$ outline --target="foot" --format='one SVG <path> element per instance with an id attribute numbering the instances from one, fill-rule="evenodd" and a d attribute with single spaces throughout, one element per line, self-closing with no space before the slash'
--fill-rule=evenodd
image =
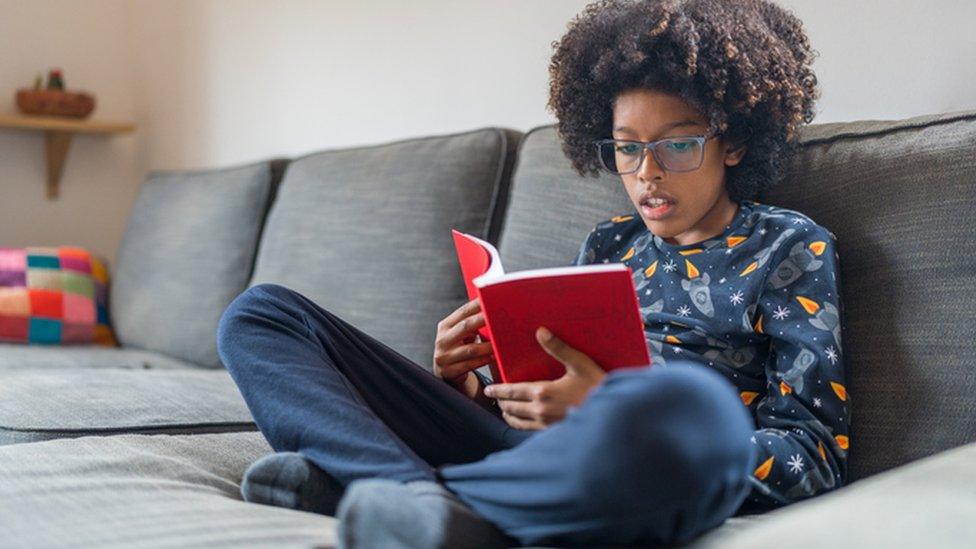
<path id="1" fill-rule="evenodd" d="M 413 481 L 405 483 L 384 479 L 364 479 L 351 482 L 337 509 L 339 547 L 351 549 L 361 547 L 408 548 L 503 548 L 515 546 L 516 542 L 491 523 L 479 516 L 439 483 L 431 481 Z"/>
<path id="2" fill-rule="evenodd" d="M 241 493 L 245 501 L 311 512 L 333 516 L 344 491 L 344 487 L 331 476 L 297 453 L 284 452 L 267 455 L 257 460 L 246 470 L 241 486 Z"/>

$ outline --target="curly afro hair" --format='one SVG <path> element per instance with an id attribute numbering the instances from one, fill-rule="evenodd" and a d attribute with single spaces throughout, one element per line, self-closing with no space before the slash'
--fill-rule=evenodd
<path id="1" fill-rule="evenodd" d="M 600 168 L 591 141 L 611 137 L 613 100 L 627 89 L 646 88 L 676 94 L 700 111 L 709 122 L 709 131 L 735 144 L 745 144 L 748 150 L 740 163 L 727 170 L 726 185 L 731 200 L 760 199 L 767 188 L 779 181 L 782 162 L 795 150 L 797 129 L 814 118 L 814 104 L 819 95 L 817 80 L 810 66 L 815 56 L 797 16 L 767 0 L 603 0 L 590 4 L 568 24 L 568 31 L 553 47 L 555 51 L 550 63 L 550 94 L 548 108 L 556 117 L 563 150 L 579 175 L 596 175 Z"/>

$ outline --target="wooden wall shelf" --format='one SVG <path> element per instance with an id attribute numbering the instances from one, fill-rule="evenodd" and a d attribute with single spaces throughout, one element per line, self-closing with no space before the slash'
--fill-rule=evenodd
<path id="1" fill-rule="evenodd" d="M 52 199 L 58 196 L 59 185 L 65 161 L 73 136 L 78 133 L 109 135 L 128 133 L 135 130 L 134 124 L 82 120 L 74 118 L 43 116 L 8 115 L 0 114 L 0 128 L 43 132 L 45 137 L 45 150 L 47 169 L 47 198 Z"/>

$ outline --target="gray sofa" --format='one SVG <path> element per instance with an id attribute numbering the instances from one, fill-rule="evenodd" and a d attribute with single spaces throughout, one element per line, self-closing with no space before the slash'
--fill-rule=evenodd
<path id="1" fill-rule="evenodd" d="M 270 451 L 216 355 L 215 330 L 220 314 L 235 295 L 257 283 L 274 282 L 294 288 L 429 369 L 436 322 L 466 300 L 448 229 L 456 228 L 497 242 L 507 271 L 569 264 L 586 232 L 598 221 L 633 210 L 620 183 L 612 177 L 580 178 L 559 151 L 555 130 L 547 125 L 525 133 L 495 128 L 259 162 L 227 169 L 152 173 L 143 182 L 112 272 L 110 311 L 121 348 L 23 346 L 0 343 L 0 547 L 328 546 L 334 543 L 334 518 L 241 502 L 238 489 L 247 464 Z M 783 183 L 759 200 L 802 211 L 838 235 L 845 305 L 844 336 L 853 413 L 850 459 L 851 484 L 837 491 L 764 514 L 736 517 L 691 544 L 700 547 L 759 547 L 844 545 L 901 546 L 970 545 L 976 537 L 976 300 L 976 243 L 972 210 L 976 199 L 976 110 L 893 121 L 866 121 L 813 125 L 803 130 L 801 150 Z"/>

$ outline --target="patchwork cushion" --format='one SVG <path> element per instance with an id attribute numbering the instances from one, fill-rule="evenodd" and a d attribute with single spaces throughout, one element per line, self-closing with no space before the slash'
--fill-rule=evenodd
<path id="1" fill-rule="evenodd" d="M 272 188 L 272 166 L 268 161 L 239 167 L 198 171 L 153 172 L 148 175 L 133 206 L 119 251 L 109 303 L 119 341 L 124 345 L 158 352 L 205 367 L 221 367 L 216 350 L 216 327 L 222 312 L 234 297 L 243 290 L 250 275 L 257 241 Z"/>
<path id="2" fill-rule="evenodd" d="M 45 369 L 40 371 L 20 370 L 5 370 L 0 379 L 0 445 L 98 434 L 103 435 L 122 433 L 202 433 L 255 430 L 255 426 L 248 410 L 229 374 L 223 370 L 156 370 L 142 371 L 106 369 L 70 370 Z"/>
<path id="3" fill-rule="evenodd" d="M 47 345 L 85 343 L 115 346 L 116 342 L 109 322 L 107 304 L 108 274 L 102 259 L 79 247 L 61 246 L 53 247 L 0 248 L 0 341 Z"/>
<path id="4" fill-rule="evenodd" d="M 422 138 L 375 146 L 322 152 L 295 159 L 289 164 L 268 217 L 250 285 L 271 281 L 296 290 L 427 369 L 431 369 L 436 324 L 467 299 L 451 236 L 451 227 L 484 238 L 489 232 L 489 221 L 504 202 L 508 172 L 519 133 L 496 129 L 487 129 L 453 135 Z"/>

